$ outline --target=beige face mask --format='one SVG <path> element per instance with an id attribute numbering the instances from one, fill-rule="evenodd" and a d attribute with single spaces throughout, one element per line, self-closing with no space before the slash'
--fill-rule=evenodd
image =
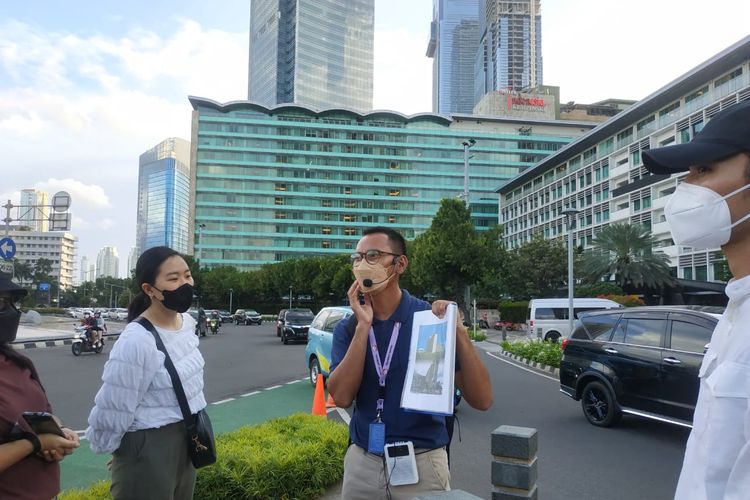
<path id="1" fill-rule="evenodd" d="M 387 271 L 388 267 L 394 267 L 395 263 L 390 266 L 385 267 L 379 264 L 369 264 L 364 258 L 359 264 L 353 267 L 353 272 L 363 292 L 370 293 L 375 293 L 384 288 L 393 276 L 397 274 L 395 271 L 389 275 Z"/>

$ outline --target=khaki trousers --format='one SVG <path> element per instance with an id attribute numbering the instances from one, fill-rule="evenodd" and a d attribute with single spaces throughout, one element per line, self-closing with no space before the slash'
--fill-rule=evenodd
<path id="1" fill-rule="evenodd" d="M 383 458 L 366 452 L 363 448 L 352 443 L 347 450 L 344 463 L 344 476 L 341 499 L 346 500 L 374 500 L 387 499 L 385 474 Z M 445 448 L 441 448 L 427 451 L 421 449 L 415 450 L 419 482 L 411 485 L 393 486 L 388 486 L 392 500 L 411 500 L 417 494 L 450 490 L 450 473 L 448 468 L 447 455 Z"/>
<path id="2" fill-rule="evenodd" d="M 111 494 L 115 500 L 192 500 L 196 476 L 196 470 L 193 466 L 187 451 L 187 433 L 183 421 L 162 427 L 131 432 L 125 434 L 118 449 L 113 453 Z"/>

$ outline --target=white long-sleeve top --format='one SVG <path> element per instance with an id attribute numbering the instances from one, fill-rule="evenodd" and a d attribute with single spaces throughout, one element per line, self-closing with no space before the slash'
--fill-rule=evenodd
<path id="1" fill-rule="evenodd" d="M 123 435 L 127 432 L 161 427 L 184 420 L 181 412 L 170 377 L 164 365 L 165 354 L 158 350 L 152 334 L 138 323 L 130 322 L 114 345 L 104 369 L 102 378 L 103 384 L 95 398 L 95 405 L 91 411 L 86 436 L 94 453 L 111 453 L 118 449 Z M 156 327 L 179 376 L 192 414 L 206 407 L 206 401 L 203 394 L 203 374 L 204 360 L 198 348 L 199 342 L 195 334 L 195 321 L 189 314 L 182 314 L 183 327 L 176 331 Z"/>
<path id="2" fill-rule="evenodd" d="M 750 276 L 729 282 L 725 290 L 729 300 L 728 307 L 715 329 L 700 369 L 700 389 L 691 432 L 675 497 L 676 500 L 747 500 L 750 496 Z"/>

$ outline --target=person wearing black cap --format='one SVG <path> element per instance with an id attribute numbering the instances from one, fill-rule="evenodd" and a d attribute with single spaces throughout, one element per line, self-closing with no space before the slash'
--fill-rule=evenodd
<path id="1" fill-rule="evenodd" d="M 727 108 L 713 117 L 691 142 L 644 152 L 644 166 L 654 174 L 688 173 L 665 205 L 665 215 L 676 244 L 701 249 L 721 248 L 726 257 L 733 278 L 725 288 L 730 302 L 715 329 L 700 369 L 700 390 L 682 469 L 675 496 L 675 500 L 737 500 L 750 498 L 750 299 L 750 175 L 750 100 Z"/>
<path id="2" fill-rule="evenodd" d="M 27 499 L 49 499 L 55 497 L 60 489 L 60 471 L 58 462 L 80 445 L 77 433 L 63 427 L 64 437 L 47 433 L 35 434 L 22 418 L 22 412 L 51 412 L 51 407 L 32 362 L 11 348 L 9 343 L 15 340 L 21 316 L 19 304 L 28 292 L 0 274 L 0 498 Z"/>

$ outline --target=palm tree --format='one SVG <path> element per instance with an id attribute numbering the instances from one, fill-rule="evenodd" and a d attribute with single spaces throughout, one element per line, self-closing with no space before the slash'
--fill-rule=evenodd
<path id="1" fill-rule="evenodd" d="M 622 287 L 629 285 L 636 287 L 658 288 L 675 282 L 670 274 L 669 259 L 663 252 L 653 252 L 653 238 L 648 229 L 639 224 L 616 223 L 610 225 L 597 234 L 593 241 L 593 248 L 585 252 L 583 256 L 583 272 L 593 282 L 614 275 L 615 283 Z"/>

